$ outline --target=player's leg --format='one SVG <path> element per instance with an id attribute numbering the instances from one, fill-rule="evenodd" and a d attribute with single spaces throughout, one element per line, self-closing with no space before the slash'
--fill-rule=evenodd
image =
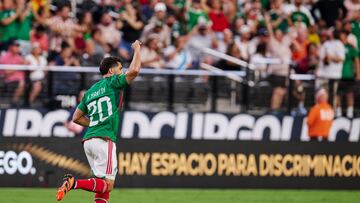
<path id="1" fill-rule="evenodd" d="M 75 189 L 81 189 L 97 193 L 101 193 L 106 192 L 107 188 L 107 184 L 104 179 L 95 177 L 96 178 L 82 179 L 75 179 L 72 175 L 68 174 L 69 175 L 64 176 L 64 181 L 62 185 L 58 190 L 56 194 L 56 199 L 59 201 L 63 199 L 64 197 L 70 190 Z M 95 176 L 98 174 L 95 167 L 95 160 L 98 152 L 93 150 L 97 150 L 97 147 L 98 143 L 95 139 L 91 139 L 84 142 L 84 150 L 90 166 Z M 101 176 L 97 176 L 105 178 L 105 175 Z M 100 148 L 103 146 L 99 146 Z"/>
<path id="2" fill-rule="evenodd" d="M 97 193 L 95 196 L 95 202 L 104 202 L 108 201 L 110 191 L 113 189 L 114 185 L 115 178 L 117 171 L 116 144 L 109 140 L 105 140 L 98 138 L 94 138 L 89 140 L 84 143 L 84 149 L 95 178 L 76 180 L 74 189 L 81 189 Z"/>
<path id="3" fill-rule="evenodd" d="M 106 165 L 109 147 L 107 141 L 99 138 L 93 138 L 84 142 L 84 150 L 90 166 L 93 173 L 95 177 L 86 179 L 77 179 L 75 182 L 74 189 L 81 189 L 92 192 L 99 193 L 103 193 L 107 191 L 107 184 L 105 180 L 106 177 L 105 170 L 98 166 L 101 165 Z"/>
<path id="4" fill-rule="evenodd" d="M 117 171 L 117 164 L 116 149 L 116 145 L 112 141 L 108 141 L 108 154 L 106 158 L 107 161 L 106 164 L 99 165 L 98 164 L 96 168 L 100 168 L 98 169 L 105 171 L 105 180 L 107 184 L 107 189 L 105 193 L 96 193 L 94 199 L 95 203 L 107 203 L 109 199 L 110 195 L 110 193 L 114 187 L 114 184 Z"/>
<path id="5" fill-rule="evenodd" d="M 107 191 L 103 193 L 96 193 L 94 198 L 94 202 L 97 203 L 108 203 L 109 197 L 110 197 L 110 193 L 114 186 L 114 180 L 105 179 L 106 182 L 108 187 L 107 186 Z"/>

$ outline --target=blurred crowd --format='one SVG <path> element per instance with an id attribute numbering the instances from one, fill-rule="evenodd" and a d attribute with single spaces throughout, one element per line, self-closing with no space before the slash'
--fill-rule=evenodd
<path id="1" fill-rule="evenodd" d="M 126 63 L 132 59 L 131 43 L 137 39 L 143 41 L 142 58 L 144 68 L 162 69 L 166 68 L 182 70 L 199 68 L 199 63 L 206 63 L 225 70 L 240 70 L 246 68 L 232 62 L 220 59 L 202 52 L 203 48 L 210 48 L 253 64 L 255 69 L 268 79 L 273 88 L 271 103 L 271 109 L 275 110 L 280 108 L 286 91 L 289 71 L 304 74 L 315 74 L 320 78 L 317 85 L 331 84 L 338 95 L 345 94 L 347 101 L 347 116 L 353 117 L 354 93 L 356 82 L 360 80 L 359 50 L 360 44 L 360 0 L 210 0 L 87 0 L 70 2 L 65 0 L 1 0 L 0 7 L 0 64 L 22 64 L 43 66 L 49 65 L 68 66 L 97 66 L 104 56 L 113 55 L 118 56 Z M 45 70 L 39 69 L 30 73 L 28 78 L 23 71 L 0 71 L 0 80 L 14 88 L 13 103 L 17 105 L 26 88 L 30 86 L 29 103 L 35 102 L 43 87 L 43 81 L 47 74 Z M 67 84 L 64 79 L 71 81 L 79 78 L 77 74 L 59 73 L 53 77 L 55 87 L 65 90 L 71 87 L 71 83 Z M 280 64 L 265 64 L 268 58 L 279 59 Z M 336 100 L 337 107 L 341 106 L 340 95 Z M 301 89 L 301 83 L 299 80 L 295 85 Z M 341 108 L 337 108 L 337 114 L 341 115 Z M 303 96 L 301 92 L 298 95 L 300 102 Z"/>

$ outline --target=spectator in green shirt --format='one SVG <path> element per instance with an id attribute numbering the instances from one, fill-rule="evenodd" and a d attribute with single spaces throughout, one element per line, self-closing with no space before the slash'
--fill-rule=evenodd
<path id="1" fill-rule="evenodd" d="M 187 23 L 188 31 L 190 31 L 194 28 L 193 27 L 197 25 L 199 21 L 199 19 L 203 19 L 207 21 L 209 21 L 207 14 L 204 10 L 202 4 L 206 4 L 206 0 L 187 0 L 186 3 L 186 11 Z"/>
<path id="2" fill-rule="evenodd" d="M 343 63 L 342 76 L 339 86 L 338 90 L 338 94 L 336 100 L 336 110 L 337 116 L 341 116 L 342 112 L 341 107 L 341 97 L 342 93 L 346 93 L 347 107 L 346 116 L 349 118 L 353 118 L 354 114 L 354 91 L 356 87 L 355 79 L 360 82 L 360 66 L 358 54 L 358 50 L 352 45 L 348 41 L 348 36 L 345 30 L 340 33 L 340 40 L 344 43 L 345 47 L 345 59 Z"/>
<path id="3" fill-rule="evenodd" d="M 17 38 L 20 44 L 20 47 L 22 55 L 28 55 L 31 51 L 30 34 L 32 26 L 34 19 L 34 15 L 31 8 L 31 3 L 27 3 L 27 5 L 25 0 L 16 0 L 17 8 L 20 12 L 20 16 L 19 14 L 17 21 L 16 19 L 17 34 L 16 38 Z"/>
<path id="4" fill-rule="evenodd" d="M 3 0 L 3 10 L 0 11 L 0 42 L 1 46 L 0 47 L 0 51 L 5 50 L 6 50 L 8 45 L 8 41 L 12 38 L 16 38 L 18 33 L 16 20 L 20 15 L 20 10 L 16 10 L 15 7 L 13 0 Z"/>

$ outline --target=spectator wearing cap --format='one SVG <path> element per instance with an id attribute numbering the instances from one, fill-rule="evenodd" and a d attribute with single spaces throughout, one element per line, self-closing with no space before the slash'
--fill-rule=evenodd
<path id="1" fill-rule="evenodd" d="M 199 23 L 199 19 L 201 19 L 200 21 L 209 21 L 208 16 L 204 10 L 204 8 L 206 5 L 206 0 L 186 0 L 185 11 L 186 12 L 187 24 L 188 31 L 191 31 L 195 25 L 196 26 Z"/>
<path id="2" fill-rule="evenodd" d="M 153 17 L 149 20 L 149 23 L 155 23 L 157 21 L 163 21 L 161 22 L 165 23 L 167 15 L 167 8 L 165 4 L 166 3 L 160 2 L 159 2 L 155 4 L 154 9 L 154 13 Z"/>
<path id="3" fill-rule="evenodd" d="M 25 88 L 25 76 L 23 71 L 13 70 L 5 70 L 3 73 L 5 77 L 4 76 L 4 81 L 6 86 L 10 90 L 15 86 L 15 90 L 12 99 L 12 104 L 16 106 L 20 104 L 19 103 L 20 99 L 24 92 Z M 11 39 L 9 42 L 8 51 L 1 55 L 0 60 L 0 64 L 19 65 L 25 64 L 25 62 L 23 58 L 20 54 L 20 45 L 18 41 Z"/>
<path id="4" fill-rule="evenodd" d="M 16 38 L 17 36 L 17 24 L 16 20 L 21 15 L 20 10 L 16 10 L 13 0 L 3 0 L 3 7 L 0 11 L 0 51 L 5 50 L 7 49 L 8 41 L 12 38 Z"/>
<path id="5" fill-rule="evenodd" d="M 334 112 L 331 106 L 328 102 L 328 94 L 326 90 L 322 88 L 316 94 L 316 103 L 310 110 L 307 119 L 308 130 L 308 134 L 311 140 L 317 141 L 317 140 L 321 139 L 326 141 L 328 138 L 330 130 L 334 117 Z"/>
<path id="6" fill-rule="evenodd" d="M 31 44 L 31 53 L 25 57 L 25 59 L 29 65 L 36 66 L 37 66 L 37 69 L 31 72 L 30 75 L 30 80 L 32 84 L 31 93 L 30 91 L 29 100 L 30 105 L 33 105 L 36 100 L 41 92 L 45 75 L 44 69 L 45 69 L 47 65 L 47 61 L 45 57 L 43 56 L 42 51 L 40 44 L 35 42 Z"/>
<path id="7" fill-rule="evenodd" d="M 213 60 L 213 58 L 207 55 L 204 55 L 202 49 L 204 48 L 208 48 L 217 49 L 218 47 L 218 42 L 215 35 L 206 21 L 204 20 L 205 21 L 200 21 L 198 25 L 192 30 L 189 36 L 189 40 L 186 47 L 188 48 L 193 58 L 193 66 L 198 67 L 201 62 L 205 62 L 206 63 L 211 64 Z"/>
<path id="8" fill-rule="evenodd" d="M 157 35 L 154 35 L 154 34 L 150 36 L 149 37 L 146 42 L 144 47 L 143 48 L 140 53 L 141 54 L 142 64 L 143 67 L 147 68 L 162 69 L 164 66 L 164 61 L 163 61 L 158 49 L 158 45 L 157 47 L 158 42 Z"/>

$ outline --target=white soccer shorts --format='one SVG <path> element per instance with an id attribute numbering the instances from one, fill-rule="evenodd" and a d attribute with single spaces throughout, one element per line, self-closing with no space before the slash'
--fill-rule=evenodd
<path id="1" fill-rule="evenodd" d="M 96 177 L 100 178 L 104 178 L 112 180 L 115 180 L 117 169 L 116 146 L 114 142 L 110 140 L 106 140 L 101 138 L 92 138 L 85 141 L 83 145 L 85 153 L 93 173 Z"/>

